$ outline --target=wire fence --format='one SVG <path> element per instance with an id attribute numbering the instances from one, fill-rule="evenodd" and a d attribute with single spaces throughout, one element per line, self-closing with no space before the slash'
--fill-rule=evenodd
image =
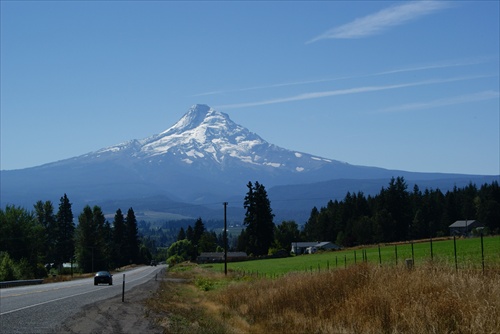
<path id="1" fill-rule="evenodd" d="M 300 255 L 296 257 L 309 260 L 300 267 L 290 262 L 290 271 L 303 271 L 311 273 L 345 268 L 361 263 L 375 263 L 380 265 L 399 266 L 405 266 L 410 269 L 428 262 L 439 263 L 453 267 L 457 272 L 461 270 L 480 270 L 484 273 L 489 270 L 500 270 L 500 236 L 485 237 L 481 234 L 477 237 L 464 238 L 432 239 L 362 247 L 350 250 L 344 250 L 308 255 Z M 272 278 L 283 276 L 287 271 L 277 272 L 262 265 L 262 270 L 238 268 L 239 267 L 229 269 L 237 275 L 261 278 Z"/>

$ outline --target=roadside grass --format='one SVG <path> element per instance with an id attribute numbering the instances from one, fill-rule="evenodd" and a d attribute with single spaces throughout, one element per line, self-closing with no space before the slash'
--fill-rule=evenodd
<path id="1" fill-rule="evenodd" d="M 292 272 L 273 279 L 250 277 L 231 271 L 228 276 L 197 265 L 175 266 L 167 273 L 168 277 L 181 277 L 186 280 L 182 283 L 163 281 L 155 297 L 148 300 L 148 307 L 163 314 L 160 323 L 167 333 L 359 333 L 500 333 L 500 269 L 490 270 L 484 274 L 480 271 L 467 269 L 456 271 L 453 267 L 439 261 L 426 261 L 410 270 L 403 266 L 382 266 L 372 263 L 360 263 L 336 270 L 313 272 Z M 213 283 L 208 290 L 205 285 L 196 283 L 200 278 Z"/>
<path id="2" fill-rule="evenodd" d="M 214 291 L 216 287 L 219 289 L 231 282 L 224 275 L 203 269 L 194 264 L 188 263 L 183 263 L 170 268 L 166 275 L 168 277 L 163 279 L 158 289 L 153 297 L 147 299 L 146 305 L 149 310 L 148 314 L 154 313 L 159 325 L 164 328 L 164 333 L 186 334 L 223 333 L 230 333 L 230 331 L 224 323 L 219 317 L 221 306 L 210 300 L 208 292 Z"/>

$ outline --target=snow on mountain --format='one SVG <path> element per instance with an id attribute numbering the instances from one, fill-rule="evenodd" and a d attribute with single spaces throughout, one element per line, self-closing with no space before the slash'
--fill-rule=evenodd
<path id="1" fill-rule="evenodd" d="M 229 164 L 239 164 L 254 167 L 273 168 L 296 172 L 311 171 L 334 161 L 301 153 L 288 150 L 269 143 L 244 127 L 233 122 L 227 114 L 215 110 L 206 105 L 194 105 L 189 110 L 176 124 L 161 133 L 142 140 L 135 140 L 110 147 L 95 152 L 94 156 L 99 157 L 104 154 L 115 155 L 127 152 L 133 157 L 153 163 L 167 159 L 175 159 L 188 165 L 210 161 L 222 169 Z"/>

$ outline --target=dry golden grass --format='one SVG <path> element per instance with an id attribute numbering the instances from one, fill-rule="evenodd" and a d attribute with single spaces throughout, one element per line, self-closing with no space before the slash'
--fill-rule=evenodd
<path id="1" fill-rule="evenodd" d="M 318 273 L 293 273 L 278 279 L 263 279 L 251 281 L 226 281 L 222 287 L 206 292 L 192 284 L 170 284 L 171 291 L 161 297 L 165 306 L 165 298 L 171 298 L 167 319 L 171 316 L 178 317 L 181 312 L 186 331 L 178 331 L 180 327 L 167 327 L 166 333 L 309 333 L 500 333 L 500 272 L 461 271 L 457 272 L 452 268 L 430 264 L 410 270 L 403 267 L 382 267 L 375 265 L 362 264 L 345 269 Z M 222 277 L 210 277 L 211 273 L 205 272 L 206 279 L 226 280 Z M 194 317 L 198 319 L 196 325 L 187 325 Z M 199 277 L 203 273 L 196 269 L 195 275 Z"/>

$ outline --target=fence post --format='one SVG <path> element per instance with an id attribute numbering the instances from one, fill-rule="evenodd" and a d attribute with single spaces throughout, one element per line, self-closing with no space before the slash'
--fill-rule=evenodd
<path id="1" fill-rule="evenodd" d="M 395 245 L 395 253 L 396 267 L 398 264 L 398 258 L 397 249 L 397 245 Z"/>
<path id="2" fill-rule="evenodd" d="M 345 268 L 347 268 L 347 256 L 346 255 L 344 256 Z"/>
<path id="3" fill-rule="evenodd" d="M 456 271 L 458 271 L 457 253 L 456 244 L 456 236 L 453 236 L 454 250 L 455 263 Z"/>
<path id="4" fill-rule="evenodd" d="M 355 265 L 357 261 L 356 256 L 356 252 L 354 249 L 354 263 Z"/>
<path id="5" fill-rule="evenodd" d="M 431 257 L 431 261 L 433 261 L 433 250 L 432 235 L 430 238 L 430 247 Z"/>
<path id="6" fill-rule="evenodd" d="M 381 255 L 380 245 L 378 245 L 378 249 L 379 259 L 379 264 L 381 265 L 382 264 Z"/>
<path id="7" fill-rule="evenodd" d="M 413 240 L 411 243 L 412 258 L 413 266 L 415 262 L 414 255 L 414 249 Z"/>
<path id="8" fill-rule="evenodd" d="M 481 248 L 482 262 L 482 266 L 483 276 L 485 271 L 484 252 L 483 237 L 482 231 L 480 234 L 481 244 Z"/>

